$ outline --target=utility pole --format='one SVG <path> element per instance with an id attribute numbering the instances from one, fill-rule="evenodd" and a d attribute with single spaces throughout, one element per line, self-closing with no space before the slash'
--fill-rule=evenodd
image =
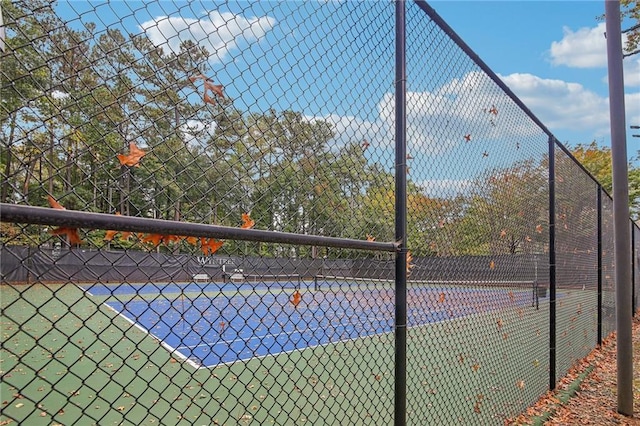
<path id="1" fill-rule="evenodd" d="M 617 412 L 627 416 L 633 416 L 633 361 L 631 301 L 632 297 L 631 280 L 631 244 L 629 220 L 630 220 L 626 139 L 622 42 L 620 4 L 619 0 L 605 0 L 605 9 L 609 90 L 613 191 L 614 252 L 615 266 L 617 348 Z"/>

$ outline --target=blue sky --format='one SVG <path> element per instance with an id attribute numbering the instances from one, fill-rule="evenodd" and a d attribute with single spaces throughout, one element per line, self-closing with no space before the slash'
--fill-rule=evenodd
<path id="1" fill-rule="evenodd" d="M 162 1 L 154 2 L 120 1 L 104 2 L 72 1 L 59 3 L 58 12 L 77 26 L 87 22 L 119 27 L 123 32 L 144 33 L 157 45 L 167 50 L 176 49 L 179 41 L 192 40 L 213 52 L 208 61 L 210 77 L 225 85 L 225 92 L 241 110 L 291 109 L 302 112 L 309 120 L 320 119 L 331 122 L 343 142 L 371 140 L 371 159 L 392 166 L 394 65 L 393 36 L 393 5 L 387 1 L 354 2 L 337 0 L 262 2 Z M 560 141 L 570 146 L 595 140 L 600 146 L 610 146 L 606 43 L 603 23 L 595 18 L 604 12 L 604 1 L 436 1 L 429 3 L 495 73 L 499 76 Z M 462 111 L 455 112 L 460 105 L 452 98 L 461 97 L 461 88 L 474 77 L 472 69 L 463 64 L 443 78 L 439 70 L 433 81 L 419 75 L 424 83 L 409 81 L 409 119 L 409 138 L 416 141 L 410 149 L 417 161 L 439 160 L 440 166 L 412 178 L 436 188 L 456 185 L 460 191 L 484 168 L 505 166 L 529 155 L 524 148 L 509 157 L 491 154 L 483 163 L 475 160 L 485 148 L 464 144 L 465 126 L 488 126 Z M 630 124 L 640 124 L 640 58 L 639 54 L 625 59 L 628 157 L 636 157 L 640 148 L 640 138 L 631 138 Z M 483 135 L 486 142 L 525 137 L 512 126 L 505 123 L 499 136 L 488 127 Z M 453 130 L 430 136 L 427 131 L 450 116 L 458 121 Z M 460 165 L 459 155 L 463 148 L 474 155 Z M 215 129 L 215 123 L 190 123 Z M 491 89 L 480 94 L 491 100 Z M 449 109 L 432 107 L 439 101 Z M 503 145 L 495 144 L 495 150 L 505 149 Z M 623 28 L 633 25 L 625 21 Z"/>
<path id="2" fill-rule="evenodd" d="M 604 13 L 604 1 L 480 1 L 454 2 L 438 1 L 430 4 L 465 41 L 509 86 L 550 129 L 561 142 L 571 145 L 595 140 L 601 145 L 610 147 L 606 43 L 604 36 L 604 23 L 595 18 Z M 640 54 L 624 59 L 627 118 L 627 148 L 629 156 L 636 156 L 640 146 L 640 138 L 631 138 L 630 124 L 640 125 Z M 537 83 L 536 93 L 526 87 L 533 82 Z M 623 23 L 622 28 L 628 28 L 633 24 L 629 21 Z M 561 99 L 561 106 L 553 99 Z"/>

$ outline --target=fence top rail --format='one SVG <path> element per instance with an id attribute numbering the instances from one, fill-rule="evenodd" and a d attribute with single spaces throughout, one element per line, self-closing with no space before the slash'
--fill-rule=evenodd
<path id="1" fill-rule="evenodd" d="M 69 210 L 63 210 L 32 206 L 0 203 L 0 221 L 5 222 L 22 223 L 120 231 L 143 232 L 213 238 L 222 238 L 249 241 L 290 244 L 302 244 L 341 248 L 394 252 L 398 249 L 399 244 L 395 242 L 381 242 L 315 235 L 299 234 L 276 231 L 250 229 L 158 219 L 117 215 Z"/>

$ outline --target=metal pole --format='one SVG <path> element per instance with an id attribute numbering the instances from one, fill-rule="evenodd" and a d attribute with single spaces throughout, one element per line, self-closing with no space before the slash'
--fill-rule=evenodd
<path id="1" fill-rule="evenodd" d="M 553 390 L 556 386 L 556 261 L 555 238 L 555 205 L 556 201 L 555 190 L 555 139 L 550 136 L 549 141 L 549 203 L 548 210 L 549 208 L 549 389 Z"/>
<path id="2" fill-rule="evenodd" d="M 630 228 L 628 223 L 630 215 L 629 208 L 628 174 L 626 146 L 624 90 L 623 78 L 620 4 L 618 0 L 605 0 L 605 7 L 607 44 L 611 139 L 613 182 L 614 246 L 616 293 L 617 360 L 617 387 L 618 413 L 629 416 L 633 416 L 633 374 L 632 339 L 631 297 L 631 279 Z"/>
<path id="3" fill-rule="evenodd" d="M 395 298 L 395 385 L 394 422 L 395 426 L 406 426 L 406 404 L 407 370 L 406 366 L 407 352 L 407 245 L 406 237 L 407 229 L 407 188 L 406 165 L 406 100 L 405 13 L 405 0 L 396 0 L 396 41 L 395 45 L 396 53 L 395 94 L 395 146 L 396 154 L 395 199 L 395 210 L 396 218 L 395 231 L 396 241 L 399 245 L 396 255 L 395 276 L 396 281 Z"/>

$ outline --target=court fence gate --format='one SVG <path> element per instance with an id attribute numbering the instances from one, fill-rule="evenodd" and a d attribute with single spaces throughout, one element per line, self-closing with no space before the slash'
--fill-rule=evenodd
<path id="1" fill-rule="evenodd" d="M 281 424 L 503 424 L 523 412 L 615 330 L 612 200 L 600 184 L 426 2 L 279 2 L 227 3 L 154 1 L 103 3 L 30 1 L 1 2 L 5 33 L 0 60 L 2 137 L 0 202 L 1 424 Z M 640 229 L 632 220 L 633 310 L 640 280 Z"/>

